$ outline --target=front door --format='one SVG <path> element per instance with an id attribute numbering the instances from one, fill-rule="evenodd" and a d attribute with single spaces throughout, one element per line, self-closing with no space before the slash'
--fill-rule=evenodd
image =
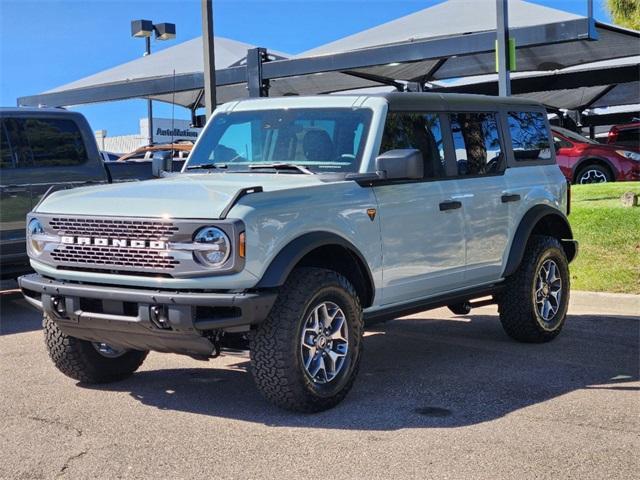
<path id="1" fill-rule="evenodd" d="M 0 248 L 2 252 L 2 265 L 5 269 L 9 265 L 20 263 L 26 263 L 25 226 L 25 217 L 31 209 L 31 199 L 30 186 L 22 171 L 18 168 L 18 161 L 19 153 L 10 140 L 13 136 L 6 119 L 1 119 L 0 124 Z"/>
<path id="2" fill-rule="evenodd" d="M 421 151 L 424 161 L 424 179 L 420 181 L 398 182 L 373 187 L 378 204 L 383 245 L 383 304 L 387 305 L 416 299 L 459 288 L 463 282 L 465 245 L 464 226 L 461 204 L 453 198 L 457 194 L 454 182 L 444 180 L 446 173 L 439 114 L 429 113 L 400 113 L 390 112 L 387 118 L 380 153 L 395 149 L 415 148 Z"/>

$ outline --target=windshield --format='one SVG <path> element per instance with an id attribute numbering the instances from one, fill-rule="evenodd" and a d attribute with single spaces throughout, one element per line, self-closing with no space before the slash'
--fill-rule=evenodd
<path id="1" fill-rule="evenodd" d="M 564 136 L 570 140 L 579 143 L 597 144 L 598 142 L 590 139 L 570 130 L 560 127 L 553 127 L 552 130 Z"/>
<path id="2" fill-rule="evenodd" d="M 215 116 L 190 156 L 186 169 L 205 168 L 222 168 L 230 171 L 269 171 L 285 164 L 300 166 L 314 173 L 337 172 L 358 172 L 372 114 L 370 109 L 332 108 L 311 109 L 281 109 L 223 113 Z M 301 173 L 297 168 L 277 169 L 283 173 Z"/>

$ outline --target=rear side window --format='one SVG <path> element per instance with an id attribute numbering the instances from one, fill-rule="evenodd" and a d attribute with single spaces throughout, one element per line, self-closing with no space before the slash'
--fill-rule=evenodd
<path id="1" fill-rule="evenodd" d="M 12 147 L 17 154 L 18 162 L 17 167 L 52 167 L 80 165 L 87 160 L 87 154 L 80 130 L 74 121 L 67 119 L 39 118 L 15 118 L 7 121 L 7 131 L 11 140 Z"/>
<path id="2" fill-rule="evenodd" d="M 545 118 L 544 114 L 540 112 L 508 112 L 508 122 L 512 145 L 514 157 L 516 161 L 547 160 L 551 159 L 551 153 Z"/>
<path id="3" fill-rule="evenodd" d="M 458 176 L 485 175 L 498 174 L 504 171 L 504 163 L 498 128 L 495 113 L 453 113 L 450 118 L 457 165 Z"/>
<path id="4" fill-rule="evenodd" d="M 390 112 L 387 117 L 383 134 L 380 153 L 396 149 L 418 149 L 422 154 L 424 165 L 424 178 L 440 178 L 445 176 L 445 163 L 441 128 L 438 114 L 432 113 L 404 113 Z"/>

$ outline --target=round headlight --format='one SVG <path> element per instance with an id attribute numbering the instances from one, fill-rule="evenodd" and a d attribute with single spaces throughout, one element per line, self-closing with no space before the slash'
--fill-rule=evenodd
<path id="1" fill-rule="evenodd" d="M 36 254 L 40 254 L 44 250 L 45 242 L 41 240 L 33 239 L 34 235 L 42 235 L 45 233 L 43 227 L 41 223 L 38 219 L 34 218 L 29 221 L 27 228 L 28 240 L 32 252 Z"/>
<path id="2" fill-rule="evenodd" d="M 193 240 L 199 244 L 204 244 L 195 252 L 198 260 L 207 265 L 217 267 L 225 263 L 229 257 L 231 252 L 231 245 L 228 237 L 222 230 L 216 227 L 205 227 L 198 231 Z"/>

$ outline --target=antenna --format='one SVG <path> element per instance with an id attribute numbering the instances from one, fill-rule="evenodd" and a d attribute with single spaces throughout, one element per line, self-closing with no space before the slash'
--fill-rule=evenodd
<path id="1" fill-rule="evenodd" d="M 175 129 L 174 125 L 175 115 L 175 97 L 176 83 L 175 68 L 173 71 L 173 80 L 172 103 L 172 111 L 171 134 L 171 160 L 173 163 L 173 158 L 175 154 L 174 149 L 174 133 Z"/>

